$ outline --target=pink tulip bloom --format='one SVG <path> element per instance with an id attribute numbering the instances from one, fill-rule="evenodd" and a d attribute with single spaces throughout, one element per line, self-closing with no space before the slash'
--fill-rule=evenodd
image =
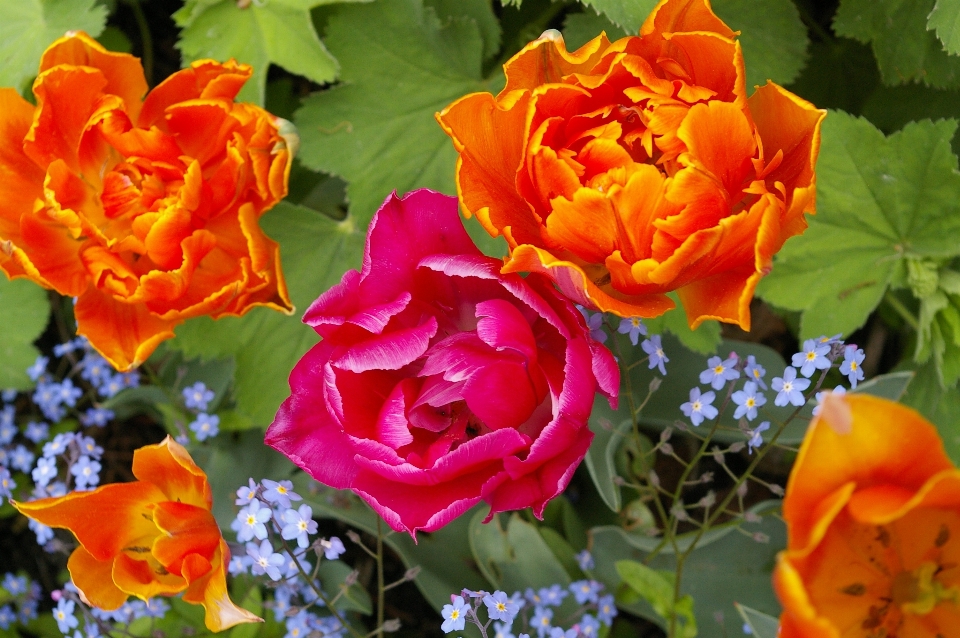
<path id="1" fill-rule="evenodd" d="M 356 492 L 397 531 L 435 531 L 482 500 L 490 504 L 492 513 L 531 507 L 539 518 L 549 500 L 563 492 L 594 437 L 587 424 L 597 390 L 615 407 L 620 375 L 611 353 L 592 338 L 580 312 L 542 275 L 500 274 L 501 261 L 482 255 L 463 228 L 454 198 L 420 189 L 401 198 L 391 194 L 370 224 L 361 272 L 351 271 L 309 307 L 303 319 L 323 338 L 296 365 L 290 376 L 291 396 L 282 404 L 265 440 L 323 484 Z"/>

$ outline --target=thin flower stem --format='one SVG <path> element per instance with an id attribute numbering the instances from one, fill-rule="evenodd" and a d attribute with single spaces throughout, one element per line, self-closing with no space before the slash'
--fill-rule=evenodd
<path id="1" fill-rule="evenodd" d="M 377 625 L 377 631 L 379 636 L 383 637 L 383 626 L 385 619 L 385 592 L 383 550 L 383 543 L 382 520 L 378 515 L 377 520 L 377 547 L 376 556 L 377 568 L 378 590 Z"/>
<path id="2" fill-rule="evenodd" d="M 148 84 L 152 86 L 153 72 L 153 48 L 152 35 L 150 31 L 148 22 L 144 14 L 139 0 L 126 0 L 127 4 L 130 6 L 137 24 L 141 41 L 142 55 L 142 59 L 144 74 Z"/>
<path id="3" fill-rule="evenodd" d="M 884 296 L 883 300 L 888 303 L 893 310 L 915 331 L 919 330 L 919 324 L 917 319 L 903 303 L 894 295 L 890 292 L 888 290 Z"/>

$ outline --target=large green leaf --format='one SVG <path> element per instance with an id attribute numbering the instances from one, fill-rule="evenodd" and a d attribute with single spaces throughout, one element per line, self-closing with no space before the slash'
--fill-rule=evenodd
<path id="1" fill-rule="evenodd" d="M 25 371 L 31 366 L 40 353 L 33 345 L 33 341 L 42 333 L 47 324 L 50 313 L 50 307 L 46 291 L 30 281 L 23 279 L 11 281 L 0 273 L 0 389 L 10 389 L 27 390 L 32 384 Z"/>
<path id="2" fill-rule="evenodd" d="M 779 623 L 778 618 L 764 613 L 735 602 L 735 607 L 755 638 L 774 638 L 778 635 Z"/>
<path id="3" fill-rule="evenodd" d="M 247 84 L 238 98 L 263 104 L 269 64 L 275 64 L 295 74 L 302 75 L 318 83 L 327 83 L 337 78 L 338 64 L 321 42 L 312 24 L 309 8 L 322 4 L 329 4 L 332 0 L 275 0 L 249 3 L 241 8 L 236 0 L 189 0 L 173 17 L 183 30 L 177 46 L 183 54 L 184 62 L 208 58 L 222 61 L 232 58 L 251 65 L 254 70 L 253 80 Z"/>
<path id="4" fill-rule="evenodd" d="M 803 235 L 789 240 L 775 260 L 773 272 L 758 285 L 758 294 L 779 307 L 802 311 L 801 339 L 839 332 L 848 334 L 863 324 L 889 286 L 906 286 L 905 260 L 948 257 L 960 253 L 960 173 L 949 143 L 957 128 L 955 120 L 912 123 L 887 138 L 866 120 L 835 111 L 825 121 L 818 168 L 818 213 L 809 219 L 809 227 Z"/>
<path id="5" fill-rule="evenodd" d="M 177 338 L 170 342 L 171 346 L 183 350 L 187 357 L 219 358 L 232 356 L 236 359 L 235 396 L 238 410 L 263 427 L 270 423 L 280 403 L 289 393 L 287 378 L 296 361 L 318 340 L 315 332 L 300 322 L 300 316 L 313 300 L 339 280 L 347 269 L 359 267 L 364 237 L 350 218 L 337 222 L 311 209 L 282 202 L 260 221 L 266 233 L 280 243 L 282 263 L 291 298 L 297 309 L 290 317 L 265 308 L 256 308 L 240 318 L 229 317 L 215 321 L 205 318 L 193 319 L 177 329 Z"/>
<path id="6" fill-rule="evenodd" d="M 522 520 L 517 513 L 496 516 L 487 524 L 482 523 L 487 513 L 481 509 L 472 518 L 469 529 L 469 543 L 479 569 L 493 587 L 507 592 L 522 591 L 529 587 L 536 589 L 556 584 L 566 585 L 570 583 L 570 577 L 533 525 Z M 508 520 L 506 526 L 501 526 L 504 519 Z"/>
<path id="7" fill-rule="evenodd" d="M 499 20 L 492 10 L 492 0 L 424 0 L 424 6 L 432 8 L 443 22 L 464 17 L 468 17 L 477 23 L 483 42 L 483 58 L 488 59 L 497 53 L 501 47 L 502 31 Z"/>
<path id="8" fill-rule="evenodd" d="M 10 0 L 0 2 L 0 86 L 11 86 L 21 91 L 25 91 L 27 81 L 36 76 L 41 56 L 46 47 L 70 30 L 83 30 L 94 38 L 104 30 L 107 14 L 106 8 L 94 0 Z"/>
<path id="9" fill-rule="evenodd" d="M 759 523 L 751 523 L 735 524 L 720 525 L 708 531 L 685 561 L 681 581 L 681 594 L 692 596 L 697 624 L 702 636 L 741 635 L 742 624 L 733 606 L 736 601 L 772 615 L 779 614 L 779 605 L 771 585 L 771 574 L 777 552 L 786 546 L 786 527 L 777 515 L 778 501 L 767 501 L 753 506 L 750 511 L 763 517 Z M 676 559 L 668 543 L 656 557 L 648 560 L 650 550 L 659 544 L 661 539 L 638 536 L 613 525 L 591 529 L 591 552 L 597 564 L 592 576 L 614 591 L 622 580 L 615 563 L 622 560 L 641 561 L 653 569 L 676 571 Z M 623 606 L 628 610 L 659 623 L 664 622 L 645 601 Z M 689 545 L 690 535 L 686 534 L 677 539 L 681 549 Z M 722 619 L 722 627 L 717 627 L 717 619 Z M 767 542 L 757 542 L 757 537 Z"/>
<path id="10" fill-rule="evenodd" d="M 740 32 L 739 41 L 742 47 L 746 69 L 748 92 L 752 92 L 752 86 L 765 84 L 768 79 L 781 84 L 787 84 L 796 79 L 805 64 L 809 42 L 806 27 L 801 20 L 798 10 L 791 0 L 713 0 L 712 5 L 715 13 L 733 29 Z"/>
<path id="11" fill-rule="evenodd" d="M 960 0 L 937 0 L 933 10 L 928 16 L 927 29 L 935 29 L 938 37 L 942 42 L 947 52 L 955 55 L 960 54 Z"/>
<path id="12" fill-rule="evenodd" d="M 348 194 L 351 215 L 364 228 L 386 196 L 395 190 L 402 193 L 421 187 L 455 195 L 454 175 L 457 153 L 435 120 L 433 114 L 467 93 L 478 91 L 497 91 L 503 79 L 499 72 L 491 81 L 481 78 L 484 41 L 476 20 L 468 16 L 441 20 L 433 8 L 423 6 L 421 0 L 380 0 L 374 4 L 343 6 L 327 23 L 326 44 L 341 64 L 341 85 L 308 97 L 295 119 L 301 134 L 301 160 L 306 166 L 340 176 L 349 183 Z"/>
<path id="13" fill-rule="evenodd" d="M 580 0 L 585 4 L 604 14 L 614 23 L 630 34 L 638 34 L 641 26 L 651 11 L 657 5 L 657 0 Z"/>
<path id="14" fill-rule="evenodd" d="M 604 31 L 612 42 L 629 34 L 624 29 L 610 21 L 606 16 L 591 10 L 586 10 L 579 13 L 571 13 L 565 18 L 563 32 L 565 44 L 568 50 L 574 51 Z"/>
<path id="15" fill-rule="evenodd" d="M 837 34 L 854 38 L 862 42 L 871 44 L 884 82 L 893 85 L 919 80 L 936 87 L 953 87 L 960 84 L 960 57 L 948 55 L 934 31 L 928 31 L 927 17 L 934 8 L 935 0 L 842 0 L 834 18 L 833 27 Z M 942 23 L 952 43 L 957 35 L 948 28 L 951 12 L 948 7 L 935 19 L 937 28 Z"/>

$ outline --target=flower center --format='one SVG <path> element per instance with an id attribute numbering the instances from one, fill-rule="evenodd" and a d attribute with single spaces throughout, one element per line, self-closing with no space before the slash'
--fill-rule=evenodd
<path id="1" fill-rule="evenodd" d="M 941 568 L 936 562 L 928 561 L 921 564 L 915 571 L 902 571 L 894 577 L 891 592 L 891 597 L 894 603 L 900 606 L 903 611 L 917 615 L 925 615 L 931 612 L 939 602 L 949 602 L 957 605 L 960 592 L 956 586 L 947 587 L 934 579 Z"/>

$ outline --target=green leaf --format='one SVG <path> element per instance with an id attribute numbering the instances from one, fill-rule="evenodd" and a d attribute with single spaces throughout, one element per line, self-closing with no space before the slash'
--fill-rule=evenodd
<path id="1" fill-rule="evenodd" d="M 833 38 L 828 41 L 814 41 L 809 48 L 809 59 L 800 76 L 787 88 L 821 108 L 842 110 L 852 113 L 860 113 L 865 101 L 871 97 L 881 82 L 875 59 L 870 47 L 850 38 Z M 906 117 L 901 123 L 885 132 L 897 130 L 915 117 Z M 884 127 L 871 117 L 861 113 L 883 129 Z"/>
<path id="2" fill-rule="evenodd" d="M 499 21 L 492 8 L 492 0 L 424 0 L 424 6 L 432 8 L 444 22 L 457 18 L 468 17 L 477 23 L 483 42 L 483 58 L 487 59 L 495 55 L 501 47 L 502 30 Z"/>
<path id="3" fill-rule="evenodd" d="M 264 104 L 268 66 L 273 64 L 321 84 L 336 80 L 338 69 L 337 62 L 326 49 L 315 31 L 309 12 L 310 6 L 322 3 L 299 0 L 273 0 L 269 2 L 254 2 L 241 9 L 235 0 L 215 2 L 208 0 L 191 0 L 174 15 L 175 22 L 183 29 L 177 47 L 183 55 L 184 63 L 207 58 L 223 61 L 232 58 L 250 65 L 254 68 L 253 78 L 240 92 L 238 99 Z"/>
<path id="4" fill-rule="evenodd" d="M 616 562 L 615 567 L 623 582 L 650 604 L 656 613 L 669 625 L 671 617 L 676 615 L 679 622 L 676 635 L 684 637 L 692 637 L 697 635 L 697 624 L 693 612 L 693 599 L 688 595 L 682 597 L 674 603 L 674 591 L 675 573 L 668 571 L 657 571 L 637 561 L 624 560 Z"/>
<path id="5" fill-rule="evenodd" d="M 732 606 L 736 601 L 768 614 L 778 615 L 780 607 L 771 585 L 771 576 L 777 552 L 786 546 L 786 527 L 778 515 L 779 501 L 763 501 L 748 510 L 763 517 L 759 523 L 745 523 L 729 524 L 715 526 L 702 537 L 695 550 L 686 558 L 681 578 L 680 594 L 692 596 L 697 624 L 703 636 L 740 636 L 742 624 Z M 638 561 L 659 572 L 676 571 L 676 558 L 669 543 L 653 558 L 647 561 L 649 551 L 656 547 L 663 539 L 631 534 L 616 526 L 604 526 L 591 529 L 591 550 L 596 566 L 591 575 L 606 585 L 609 591 L 616 591 L 621 582 L 615 563 L 624 560 Z M 641 615 L 662 625 L 663 621 L 646 601 L 622 606 L 629 612 Z M 683 534 L 677 538 L 681 551 L 689 546 L 691 534 Z M 723 627 L 717 627 L 716 612 L 723 612 Z M 757 542 L 753 537 L 761 533 L 768 542 Z"/>
<path id="6" fill-rule="evenodd" d="M 954 120 L 912 123 L 887 138 L 866 120 L 835 111 L 824 122 L 818 169 L 818 213 L 809 219 L 809 227 L 803 235 L 790 239 L 775 259 L 773 272 L 760 282 L 757 293 L 775 306 L 803 312 L 800 333 L 802 339 L 840 332 L 847 335 L 862 325 L 890 286 L 905 287 L 905 258 L 948 257 L 960 252 L 956 238 L 960 232 L 960 173 L 949 143 L 958 126 Z"/>
<path id="7" fill-rule="evenodd" d="M 569 13 L 564 21 L 563 36 L 567 49 L 573 51 L 579 48 L 584 44 L 604 32 L 611 41 L 619 39 L 628 35 L 627 31 L 610 21 L 606 16 L 591 10 L 586 10 L 579 13 Z"/>
<path id="8" fill-rule="evenodd" d="M 364 615 L 372 615 L 372 601 L 368 592 L 360 583 L 356 582 L 348 587 L 345 584 L 348 575 L 353 571 L 352 567 L 341 561 L 322 560 L 319 566 L 317 575 L 322 586 L 330 600 L 341 591 L 345 590 L 343 595 L 336 604 L 336 608 L 351 611 L 357 611 Z"/>
<path id="9" fill-rule="evenodd" d="M 960 86 L 960 58 L 951 56 L 943 49 L 943 45 L 933 31 L 928 31 L 927 17 L 933 9 L 935 0 L 842 0 L 834 19 L 833 28 L 838 35 L 851 37 L 872 46 L 884 83 L 892 85 L 920 80 L 929 85 L 943 88 Z M 948 10 L 940 20 L 950 21 Z"/>
<path id="10" fill-rule="evenodd" d="M 326 43 L 342 65 L 341 84 L 308 97 L 295 119 L 301 135 L 301 161 L 308 167 L 337 175 L 349 182 L 350 211 L 359 226 L 364 228 L 387 195 L 395 190 L 400 193 L 423 187 L 455 195 L 454 172 L 457 154 L 449 138 L 436 123 L 433 114 L 465 94 L 478 91 L 496 91 L 502 80 L 501 74 L 491 81 L 481 79 L 483 40 L 477 22 L 468 16 L 443 22 L 432 8 L 422 6 L 421 0 L 381 0 L 374 4 L 345 6 L 328 21 Z"/>
<path id="11" fill-rule="evenodd" d="M 27 82 L 36 76 L 43 51 L 55 40 L 71 30 L 85 30 L 92 38 L 100 35 L 106 25 L 107 9 L 93 0 L 13 0 L 0 3 L 0 86 L 11 86 L 24 93 L 28 89 Z"/>
<path id="12" fill-rule="evenodd" d="M 769 615 L 738 603 L 734 603 L 737 610 L 744 621 L 751 628 L 751 635 L 757 638 L 776 638 L 779 630 L 779 622 L 778 618 Z"/>
<path id="13" fill-rule="evenodd" d="M 584 4 L 605 15 L 614 23 L 630 34 L 638 34 L 641 26 L 657 3 L 657 0 L 580 0 Z"/>
<path id="14" fill-rule="evenodd" d="M 0 389 L 8 389 L 26 390 L 33 385 L 25 370 L 32 365 L 40 353 L 33 345 L 34 340 L 44 331 L 51 313 L 47 292 L 27 279 L 8 280 L 6 276 L 0 275 Z"/>
<path id="15" fill-rule="evenodd" d="M 945 389 L 941 386 L 935 366 L 931 362 L 917 368 L 915 382 L 911 383 L 903 399 L 903 403 L 917 410 L 937 427 L 943 441 L 946 452 L 954 463 L 960 465 L 960 387 Z M 915 364 L 908 364 L 903 367 L 915 367 Z"/>
<path id="16" fill-rule="evenodd" d="M 615 463 L 615 453 L 632 426 L 628 411 L 614 413 L 610 408 L 605 398 L 598 395 L 595 400 L 594 408 L 590 416 L 589 425 L 595 436 L 585 458 L 585 463 L 591 478 L 605 504 L 615 512 L 619 512 L 622 506 L 620 487 L 613 481 L 617 475 Z"/>
<path id="17" fill-rule="evenodd" d="M 806 62 L 809 40 L 805 26 L 794 3 L 790 0 L 713 0 L 711 4 L 716 14 L 732 29 L 740 32 L 739 41 L 742 47 L 745 62 L 748 92 L 752 91 L 752 86 L 765 84 L 768 79 L 781 84 L 788 84 L 798 77 Z"/>
<path id="18" fill-rule="evenodd" d="M 568 585 L 571 581 L 570 577 L 542 537 L 536 527 L 522 520 L 517 513 L 494 517 L 488 524 L 482 524 L 487 512 L 481 510 L 474 515 L 470 523 L 469 534 L 469 543 L 478 567 L 484 576 L 494 588 L 509 592 L 522 591 L 529 587 L 536 589 L 554 584 Z M 508 521 L 506 529 L 500 524 L 505 517 Z"/>
<path id="19" fill-rule="evenodd" d="M 314 331 L 301 323 L 300 316 L 311 302 L 339 280 L 347 269 L 359 267 L 362 255 L 363 237 L 350 217 L 340 223 L 307 208 L 282 202 L 261 219 L 261 225 L 267 234 L 280 244 L 282 263 L 291 298 L 297 309 L 290 317 L 266 308 L 255 308 L 242 317 L 229 317 L 214 321 L 205 317 L 192 320 L 177 328 L 177 336 L 169 345 L 183 351 L 187 357 L 220 358 L 233 356 L 237 362 L 234 391 L 238 409 L 263 428 L 270 423 L 279 405 L 289 394 L 287 379 L 295 363 L 318 339 Z"/>
<path id="20" fill-rule="evenodd" d="M 933 10 L 928 16 L 927 29 L 935 29 L 938 37 L 942 42 L 947 52 L 955 55 L 960 54 L 960 0 L 937 0 Z"/>

